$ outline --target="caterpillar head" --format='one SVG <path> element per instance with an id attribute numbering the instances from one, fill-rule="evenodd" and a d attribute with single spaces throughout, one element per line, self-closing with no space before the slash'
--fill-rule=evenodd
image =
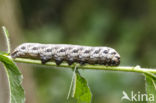
<path id="1" fill-rule="evenodd" d="M 16 48 L 15 49 L 11 54 L 12 58 L 23 57 L 27 57 L 29 55 L 28 52 L 28 51 L 31 52 L 31 51 L 35 52 L 36 50 L 36 49 L 33 44 L 34 43 L 24 43 L 20 45 Z M 35 54 L 35 53 L 31 53 L 34 54 Z M 37 54 L 38 53 L 36 53 L 36 54 Z"/>
<path id="2" fill-rule="evenodd" d="M 13 52 L 11 53 L 11 57 L 14 58 L 18 57 L 25 52 L 25 51 L 27 47 L 25 43 L 23 44 L 22 44 L 15 48 Z"/>

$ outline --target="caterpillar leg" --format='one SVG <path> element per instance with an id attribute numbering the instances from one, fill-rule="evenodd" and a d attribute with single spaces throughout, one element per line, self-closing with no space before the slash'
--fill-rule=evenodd
<path id="1" fill-rule="evenodd" d="M 49 55 L 39 54 L 41 61 L 42 64 L 46 64 L 47 62 L 51 60 L 51 56 Z"/>
<path id="2" fill-rule="evenodd" d="M 69 60 L 67 61 L 68 65 L 72 65 L 74 63 L 73 60 Z"/>
<path id="3" fill-rule="evenodd" d="M 81 61 L 79 62 L 81 66 L 84 66 L 86 63 L 87 62 Z"/>
<path id="4" fill-rule="evenodd" d="M 47 62 L 51 60 L 51 58 L 48 58 L 44 56 L 41 57 L 41 62 L 42 64 L 46 64 Z"/>
<path id="5" fill-rule="evenodd" d="M 56 65 L 60 66 L 59 65 L 64 61 L 60 59 L 61 60 L 56 59 L 58 60 L 55 60 Z"/>

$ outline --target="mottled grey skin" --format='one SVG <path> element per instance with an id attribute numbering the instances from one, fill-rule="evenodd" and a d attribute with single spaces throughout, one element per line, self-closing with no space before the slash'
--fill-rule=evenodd
<path id="1" fill-rule="evenodd" d="M 97 47 L 83 46 L 77 45 L 59 44 L 48 44 L 30 43 L 25 43 L 20 45 L 12 52 L 11 56 L 14 58 L 19 58 L 17 57 L 24 58 L 39 59 L 44 64 L 49 61 L 55 61 L 57 65 L 59 65 L 64 61 L 65 61 L 70 65 L 74 63 L 75 62 L 82 64 L 82 65 L 87 63 L 90 64 L 97 64 L 109 66 L 116 66 L 120 64 L 120 56 L 114 49 L 107 47 Z"/>

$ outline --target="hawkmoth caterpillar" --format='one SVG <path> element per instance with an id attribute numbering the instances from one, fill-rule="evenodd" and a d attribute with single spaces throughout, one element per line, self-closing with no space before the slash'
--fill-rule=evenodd
<path id="1" fill-rule="evenodd" d="M 12 58 L 28 58 L 41 60 L 42 64 L 44 64 L 48 62 L 49 61 L 55 61 L 56 64 L 59 65 L 64 61 L 65 61 L 70 65 L 74 63 L 74 62 L 79 63 L 82 65 L 87 63 L 88 64 L 96 64 L 110 66 L 116 66 L 120 64 L 120 56 L 113 48 L 107 47 L 100 47 L 82 46 L 78 45 L 60 44 L 49 44 L 31 43 L 24 43 L 15 48 L 15 49 L 11 54 Z"/>

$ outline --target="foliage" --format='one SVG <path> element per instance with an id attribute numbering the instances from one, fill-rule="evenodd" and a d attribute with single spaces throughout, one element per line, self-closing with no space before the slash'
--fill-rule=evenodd
<path id="1" fill-rule="evenodd" d="M 5 54 L 0 53 L 0 60 L 4 65 L 5 69 L 8 79 L 9 86 L 10 92 L 10 103 L 24 103 L 25 99 L 24 95 L 24 91 L 22 87 L 22 78 L 23 78 L 21 73 L 19 71 L 17 67 L 14 62 L 13 62 L 11 58 L 9 58 L 6 56 L 5 55 Z"/>
<path id="2" fill-rule="evenodd" d="M 92 95 L 87 83 L 87 80 L 86 82 L 85 78 L 82 77 L 78 71 L 77 71 L 75 75 L 74 87 L 72 88 L 74 89 L 73 92 L 73 97 L 77 99 L 77 103 L 91 103 L 91 101 Z"/>
<path id="3" fill-rule="evenodd" d="M 148 96 L 152 94 L 153 96 L 154 94 L 154 100 L 156 97 L 156 79 L 154 79 L 147 75 L 145 75 L 146 79 L 146 91 L 148 95 Z M 155 103 L 155 99 L 153 102 L 149 102 L 151 103 Z"/>
<path id="4" fill-rule="evenodd" d="M 9 35 L 7 30 L 4 26 L 2 27 L 5 37 L 6 37 L 6 41 L 8 48 L 8 53 L 2 52 L 0 52 L 0 60 L 3 64 L 7 75 L 10 92 L 9 95 L 10 93 L 9 98 L 9 103 L 23 103 L 25 102 L 24 89 L 22 87 L 22 81 L 23 77 L 15 63 L 13 62 L 12 58 L 8 57 L 8 54 L 10 54 L 10 46 Z"/>

